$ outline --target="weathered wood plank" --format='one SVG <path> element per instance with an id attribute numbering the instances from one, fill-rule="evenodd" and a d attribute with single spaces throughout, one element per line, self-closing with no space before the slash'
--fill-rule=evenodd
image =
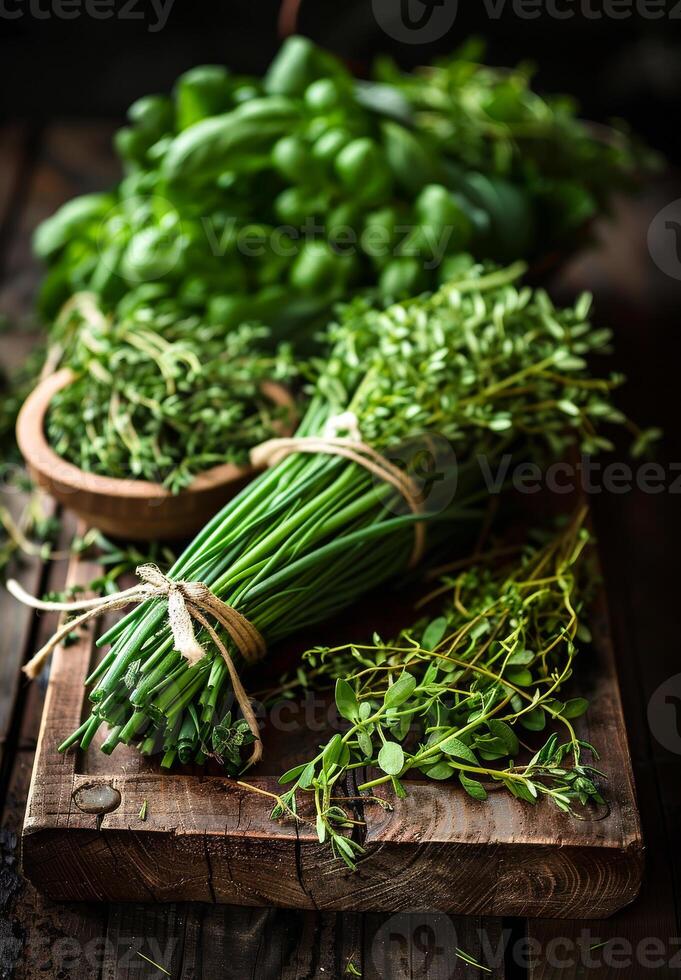
<path id="1" fill-rule="evenodd" d="M 302 809 L 303 823 L 270 822 L 268 800 L 221 776 L 183 772 L 164 773 L 148 762 L 141 765 L 134 751 L 123 749 L 92 767 L 72 753 L 65 758 L 56 754 L 56 745 L 81 722 L 84 696 L 80 685 L 91 664 L 88 641 L 56 653 L 24 832 L 24 868 L 31 879 L 54 898 L 71 899 L 89 897 L 114 901 L 203 901 L 254 906 L 269 905 L 325 910 L 439 911 L 491 915 L 605 916 L 633 899 L 638 890 L 641 870 L 641 841 L 606 617 L 602 611 L 594 618 L 595 661 L 582 657 L 582 680 L 592 703 L 589 722 L 582 733 L 604 747 L 602 766 L 610 773 L 609 812 L 578 821 L 553 809 L 545 800 L 533 809 L 501 792 L 482 804 L 469 800 L 456 785 L 411 781 L 409 796 L 390 813 L 375 805 L 364 806 L 367 856 L 355 874 L 341 869 L 317 840 L 312 815 Z M 101 818 L 81 811 L 73 801 L 74 792 L 105 785 L 120 793 L 121 805 Z M 263 740 L 275 772 L 280 771 L 287 738 L 266 728 Z M 275 778 L 257 773 L 248 781 L 272 794 L 277 790 Z M 296 747 L 305 727 L 303 717 L 291 738 Z M 70 574 L 75 582 L 83 579 L 76 560 Z M 138 816 L 144 799 L 149 802 L 145 822 Z"/>
<path id="2" fill-rule="evenodd" d="M 18 894 L 7 914 L 15 924 L 15 933 L 21 937 L 22 951 L 17 950 L 16 980 L 36 980 L 50 976 L 59 976 L 66 980 L 84 977 L 98 978 L 101 963 L 106 911 L 104 906 L 61 906 L 39 895 L 28 882 L 19 882 Z M 2 814 L 4 832 L 20 835 L 41 720 L 46 686 L 42 681 L 26 687 L 7 796 Z M 61 559 L 50 564 L 45 579 L 45 589 L 60 590 L 64 587 L 69 560 Z M 33 640 L 39 646 L 50 636 L 56 625 L 56 615 L 44 615 L 39 618 Z M 75 523 L 66 518 L 57 546 L 60 550 L 67 549 L 73 536 Z"/>

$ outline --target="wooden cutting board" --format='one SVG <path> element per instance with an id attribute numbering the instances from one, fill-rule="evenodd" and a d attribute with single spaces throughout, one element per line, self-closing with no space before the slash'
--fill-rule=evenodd
<path id="1" fill-rule="evenodd" d="M 408 782 L 409 796 L 388 812 L 376 804 L 355 804 L 367 853 L 354 874 L 342 867 L 316 839 L 313 824 L 270 821 L 271 800 L 213 771 L 165 771 L 122 745 L 109 758 L 94 746 L 86 753 L 57 754 L 56 747 L 88 713 L 82 684 L 94 659 L 92 629 L 77 644 L 55 651 L 23 831 L 23 867 L 35 886 L 55 900 L 202 901 L 245 905 L 368 911 L 437 911 L 462 914 L 588 918 L 606 917 L 635 898 L 642 878 L 642 841 L 606 609 L 601 598 L 592 616 L 593 650 L 579 654 L 574 692 L 590 699 L 591 709 L 579 723 L 580 734 L 601 749 L 600 768 L 609 776 L 604 791 L 609 807 L 579 821 L 542 802 L 532 807 L 499 790 L 482 803 L 470 799 L 457 784 Z M 282 705 L 276 727 L 264 727 L 265 762 L 245 777 L 255 788 L 277 791 L 276 776 L 305 757 L 301 752 L 324 741 L 325 705 L 307 702 Z M 73 558 L 68 584 L 86 584 L 101 571 L 95 563 Z M 106 813 L 83 812 L 102 801 L 115 808 Z M 361 610 L 353 618 L 353 635 L 360 635 Z M 327 641 L 317 629 L 314 642 Z M 139 813 L 146 799 L 146 821 Z"/>

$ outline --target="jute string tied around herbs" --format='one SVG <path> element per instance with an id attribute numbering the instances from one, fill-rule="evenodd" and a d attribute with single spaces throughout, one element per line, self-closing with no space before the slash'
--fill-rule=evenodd
<path id="1" fill-rule="evenodd" d="M 317 453 L 341 456 L 361 466 L 380 479 L 392 485 L 403 498 L 414 515 L 421 515 L 424 511 L 424 501 L 421 491 L 407 474 L 362 439 L 357 418 L 353 412 L 344 412 L 329 419 L 321 436 L 295 436 L 287 438 L 273 438 L 254 447 L 250 454 L 251 463 L 257 468 L 267 468 L 275 465 L 291 454 L 298 453 Z M 419 563 L 425 551 L 426 531 L 424 522 L 420 520 L 414 523 L 414 542 L 409 562 L 410 569 Z M 338 431 L 350 432 L 349 436 L 337 436 Z"/>
<path id="2" fill-rule="evenodd" d="M 140 603 L 152 598 L 167 599 L 169 622 L 177 651 L 193 666 L 204 657 L 205 651 L 195 637 L 192 619 L 204 627 L 225 661 L 238 705 L 255 739 L 254 748 L 247 765 L 258 762 L 262 755 L 262 745 L 257 721 L 247 694 L 241 682 L 229 652 L 206 617 L 211 616 L 224 627 L 247 663 L 256 663 L 266 652 L 265 640 L 255 626 L 234 608 L 223 602 L 204 583 L 188 581 L 173 581 L 152 564 L 138 566 L 136 573 L 141 580 L 139 584 L 114 595 L 67 603 L 40 601 L 29 594 L 13 579 L 7 583 L 8 591 L 21 602 L 38 610 L 73 612 L 81 610 L 81 614 L 63 625 L 23 668 L 24 673 L 32 679 L 38 676 L 46 660 L 55 647 L 72 631 L 104 613 L 118 610 L 132 603 Z"/>

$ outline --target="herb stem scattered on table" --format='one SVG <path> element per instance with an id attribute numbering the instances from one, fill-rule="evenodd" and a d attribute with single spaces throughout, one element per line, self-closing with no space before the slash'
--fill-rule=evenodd
<path id="1" fill-rule="evenodd" d="M 409 513 L 396 489 L 351 460 L 323 453 L 294 453 L 261 474 L 205 526 L 169 572 L 171 579 L 201 582 L 253 624 L 268 644 L 333 614 L 406 568 L 414 547 L 415 522 L 425 521 L 428 546 L 446 541 L 455 549 L 458 523 L 478 517 L 471 504 L 486 496 L 479 458 L 492 462 L 507 452 L 519 459 L 559 458 L 575 442 L 593 450 L 603 443 L 596 426 L 612 412 L 608 395 L 619 378 L 592 379 L 583 357 L 607 347 L 609 331 L 594 329 L 587 319 L 589 302 L 582 298 L 574 309 L 556 310 L 545 293 L 516 284 L 523 268 L 491 269 L 467 263 L 459 276 L 430 297 L 420 297 L 380 311 L 357 299 L 329 329 L 329 357 L 318 365 L 318 376 L 298 436 L 319 436 L 352 413 L 364 441 L 380 454 L 396 454 L 408 463 L 437 437 L 447 448 L 434 485 L 455 488 L 449 500 L 432 493 L 422 514 Z M 226 662 L 203 634 L 204 657 L 193 667 L 176 651 L 167 621 L 167 601 L 150 599 L 123 618 L 99 642 L 113 644 L 91 677 L 92 716 L 62 745 L 88 744 L 102 723 L 112 727 L 103 748 L 110 752 L 120 740 L 138 746 L 143 753 L 163 751 L 163 765 L 204 759 L 212 753 L 238 772 L 242 748 L 253 738 L 245 722 L 225 712 L 232 699 Z M 240 662 L 235 646 L 225 637 L 236 664 Z"/>

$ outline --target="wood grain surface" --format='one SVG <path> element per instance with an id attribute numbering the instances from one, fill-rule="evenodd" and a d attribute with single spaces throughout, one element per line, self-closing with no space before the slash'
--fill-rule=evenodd
<path id="1" fill-rule="evenodd" d="M 681 756 L 658 742 L 647 721 L 649 702 L 661 684 L 678 674 L 678 554 L 681 541 L 681 513 L 676 495 L 651 496 L 638 490 L 624 495 L 602 495 L 593 501 L 608 587 L 617 662 L 646 847 L 646 872 L 641 893 L 632 904 L 607 920 L 455 917 L 436 909 L 429 913 L 342 913 L 190 903 L 58 903 L 42 896 L 17 873 L 18 844 L 45 694 L 44 684 L 25 685 L 17 669 L 53 627 L 49 617 L 25 616 L 0 587 L 0 641 L 2 742 L 0 855 L 0 978 L 74 980 L 159 980 L 167 973 L 183 980 L 254 977 L 258 980 L 340 980 L 358 973 L 372 980 L 471 980 L 486 976 L 516 980 L 639 980 L 678 977 L 681 928 L 681 857 L 677 842 L 681 808 Z M 616 326 L 617 365 L 631 378 L 621 393 L 621 405 L 643 426 L 675 419 L 681 340 L 677 325 L 681 288 L 653 267 L 644 245 L 649 222 L 660 208 L 681 194 L 677 178 L 657 184 L 635 202 L 624 204 L 600 231 L 598 247 L 574 264 L 553 292 L 568 299 L 584 287 L 595 290 L 599 321 Z M 104 188 L 116 174 L 109 143 L 113 125 L 71 123 L 37 131 L 20 125 L 0 130 L 0 313 L 22 322 L 29 318 L 38 272 L 30 253 L 29 238 L 34 225 L 74 192 Z M 65 564 L 34 562 L 24 566 L 25 586 L 33 591 L 63 588 Z M 23 332 L 0 337 L 2 363 L 17 363 L 33 337 Z M 681 460 L 679 429 L 668 425 L 662 460 Z M 457 946 L 478 959 L 492 971 L 484 974 L 456 957 Z M 640 953 L 647 948 L 657 949 L 648 960 Z M 75 529 L 66 521 L 64 542 Z"/>
<path id="2" fill-rule="evenodd" d="M 456 784 L 407 780 L 408 797 L 388 809 L 360 802 L 366 856 L 355 873 L 346 871 L 317 840 L 312 811 L 300 810 L 305 822 L 273 822 L 267 817 L 272 801 L 215 775 L 163 772 L 140 758 L 134 749 L 119 746 L 110 757 L 101 755 L 95 743 L 83 760 L 76 751 L 60 756 L 56 748 L 89 712 L 83 682 L 93 666 L 92 628 L 78 642 L 55 652 L 24 825 L 23 870 L 38 889 L 59 900 L 163 901 L 192 900 L 242 904 L 361 911 L 440 911 L 489 915 L 607 916 L 632 900 L 639 889 L 642 866 L 642 847 L 629 758 L 605 609 L 601 600 L 593 615 L 594 649 L 581 656 L 581 685 L 575 689 L 592 703 L 580 734 L 603 748 L 599 765 L 606 774 L 608 807 L 577 820 L 542 801 L 533 808 L 503 792 L 492 793 L 484 804 L 473 800 Z M 269 771 L 283 772 L 306 736 L 305 728 L 270 726 L 263 736 Z M 120 806 L 103 816 L 84 813 L 78 806 L 78 794 L 100 788 L 120 793 Z M 67 584 L 84 586 L 102 573 L 95 564 L 72 558 Z M 254 769 L 247 782 L 272 794 L 278 790 L 277 780 Z M 357 636 L 370 636 L 374 623 L 352 622 Z M 145 821 L 138 816 L 144 800 L 148 801 Z"/>

